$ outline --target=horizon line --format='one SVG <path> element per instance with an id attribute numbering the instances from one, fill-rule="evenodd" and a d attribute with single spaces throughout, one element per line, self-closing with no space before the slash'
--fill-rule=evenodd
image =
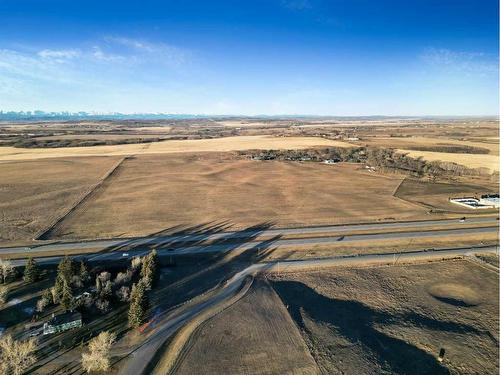
<path id="1" fill-rule="evenodd" d="M 194 113 L 139 112 L 98 112 L 76 111 L 48 111 L 36 110 L 18 111 L 0 110 L 0 120 L 8 120 L 45 119 L 70 118 L 79 119 L 91 118 L 106 119 L 115 119 L 121 117 L 132 120 L 135 119 L 178 119 L 201 118 L 251 118 L 255 119 L 262 118 L 286 118 L 290 119 L 297 118 L 305 119 L 310 118 L 322 118 L 326 119 L 345 118 L 403 118 L 407 119 L 412 118 L 424 118 L 428 119 L 437 118 L 461 119 L 468 118 L 472 119 L 477 118 L 485 118 L 500 119 L 500 114 L 468 115 L 461 115 L 443 114 L 439 115 L 433 114 L 427 114 L 411 115 L 407 114 L 397 115 L 372 114 L 366 115 L 361 115 L 303 114 L 256 114 L 252 115 L 246 114 L 216 114 Z"/>

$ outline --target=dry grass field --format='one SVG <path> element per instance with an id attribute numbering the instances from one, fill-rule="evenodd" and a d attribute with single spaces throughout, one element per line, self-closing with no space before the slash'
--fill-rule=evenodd
<path id="1" fill-rule="evenodd" d="M 148 133 L 140 134 L 135 133 L 115 134 L 100 133 L 98 134 L 70 134 L 47 136 L 37 137 L 36 140 L 99 140 L 109 140 L 148 139 L 161 138 L 166 135 L 150 134 Z"/>
<path id="2" fill-rule="evenodd" d="M 411 137 L 375 137 L 363 139 L 363 143 L 384 147 L 387 147 L 412 150 L 413 147 L 428 146 L 443 146 L 448 145 L 463 146 L 467 146 L 481 148 L 485 148 L 489 150 L 490 154 L 495 155 L 499 155 L 499 146 L 497 140 L 477 140 L 473 141 L 467 140 L 459 140 L 448 137 L 436 137 L 432 138 L 426 137 L 413 136 Z"/>
<path id="3" fill-rule="evenodd" d="M 421 157 L 425 160 L 430 161 L 452 162 L 458 164 L 471 168 L 488 168 L 490 172 L 499 171 L 499 156 L 490 154 L 472 154 L 450 153 L 443 152 L 421 151 L 399 149 L 398 151 L 402 153 L 408 154 L 408 156 L 415 158 Z"/>
<path id="4" fill-rule="evenodd" d="M 487 184 L 482 180 L 480 185 L 471 179 L 471 183 L 443 182 L 436 183 L 408 178 L 406 178 L 397 189 L 395 196 L 408 201 L 413 202 L 437 211 L 444 210 L 452 212 L 469 214 L 474 211 L 449 202 L 449 198 L 468 196 L 479 196 L 483 194 L 498 192 L 498 185 L 492 182 Z M 479 210 L 482 213 L 491 213 L 497 211 L 494 209 Z"/>
<path id="5" fill-rule="evenodd" d="M 459 236 L 450 236 L 419 238 L 414 238 L 373 241 L 374 240 L 351 243 L 339 242 L 335 244 L 308 246 L 289 248 L 284 247 L 276 249 L 266 257 L 266 260 L 279 260 L 277 259 L 298 260 L 315 259 L 336 256 L 347 256 L 355 254 L 364 255 L 370 254 L 401 253 L 425 249 L 457 248 L 466 247 L 474 247 L 480 244 L 489 245 L 498 245 L 498 233 L 492 232 L 491 233 L 473 234 L 466 234 Z"/>
<path id="6" fill-rule="evenodd" d="M 194 335 L 175 371 L 178 375 L 199 374 L 314 374 L 318 373 L 317 367 L 308 350 L 300 334 L 285 307 L 273 290 L 266 282 L 257 280 L 250 291 L 239 301 L 203 324 Z"/>
<path id="7" fill-rule="evenodd" d="M 479 138 L 475 140 L 460 140 L 449 137 L 442 136 L 433 138 L 416 136 L 406 137 L 385 137 L 372 137 L 364 138 L 360 143 L 374 146 L 396 148 L 399 152 L 405 153 L 414 158 L 421 157 L 425 160 L 432 161 L 437 161 L 452 162 L 463 165 L 470 168 L 488 168 L 491 172 L 499 170 L 499 146 L 497 141 Z M 438 151 L 439 147 L 470 147 L 490 151 L 486 154 L 465 153 L 443 152 Z M 436 150 L 421 150 L 422 147 L 436 148 Z"/>
<path id="8" fill-rule="evenodd" d="M 332 374 L 391 374 L 395 373 L 418 374 L 486 374 L 498 374 L 498 292 L 498 274 L 467 261 L 437 263 L 364 269 L 340 269 L 272 276 L 273 285 L 296 322 L 321 372 Z M 436 359 L 442 347 L 445 351 L 444 360 L 441 365 Z"/>
<path id="9" fill-rule="evenodd" d="M 84 191 L 96 183 L 116 162 L 118 158 L 108 157 L 95 157 L 91 158 L 73 158 L 10 162 L 0 163 L 0 241 L 11 241 L 21 239 L 30 240 L 36 232 L 44 228 L 50 223 L 51 219 L 73 205 Z"/>
<path id="10" fill-rule="evenodd" d="M 391 196 L 401 181 L 401 177 L 386 177 L 363 171 L 358 166 L 349 164 L 329 165 L 314 163 L 236 160 L 227 154 L 178 154 L 174 155 L 142 155 L 125 161 L 116 173 L 99 188 L 90 200 L 63 223 L 56 235 L 60 238 L 86 238 L 118 236 L 147 235 L 181 224 L 192 225 L 226 221 L 236 227 L 243 227 L 269 222 L 275 225 L 288 226 L 382 220 L 427 218 L 426 209 Z"/>
<path id="11" fill-rule="evenodd" d="M 221 152 L 254 149 L 300 149 L 321 146 L 351 147 L 348 143 L 315 137 L 275 137 L 259 135 L 260 136 L 246 136 L 196 140 L 173 140 L 153 143 L 80 147 L 70 147 L 51 149 L 31 149 L 8 147 L 0 147 L 0 161 L 11 160 L 27 160 L 47 158 L 86 156 L 109 156 L 143 154 L 154 154 L 192 152 Z"/>

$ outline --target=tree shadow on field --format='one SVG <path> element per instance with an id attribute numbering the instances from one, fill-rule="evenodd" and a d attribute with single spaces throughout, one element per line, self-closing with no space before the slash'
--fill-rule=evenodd
<path id="1" fill-rule="evenodd" d="M 400 339 L 392 337 L 377 330 L 376 326 L 394 323 L 409 322 L 418 327 L 426 327 L 432 330 L 438 330 L 464 334 L 471 333 L 483 333 L 470 326 L 446 321 L 439 321 L 413 312 L 409 314 L 395 315 L 373 309 L 359 302 L 327 298 L 306 285 L 302 283 L 293 281 L 274 281 L 273 286 L 287 306 L 292 317 L 301 328 L 311 336 L 303 320 L 304 313 L 318 324 L 324 324 L 330 327 L 334 327 L 335 331 L 354 345 L 361 345 L 364 351 L 371 352 L 377 359 L 379 364 L 392 373 L 399 374 L 449 374 L 448 370 L 437 361 L 435 357 L 420 349 Z"/>
<path id="2" fill-rule="evenodd" d="M 177 267 L 182 270 L 174 270 L 170 280 L 161 280 L 150 295 L 151 307 L 148 326 L 142 331 L 146 339 L 133 350 L 137 350 L 148 341 L 147 336 L 160 329 L 171 317 L 171 313 L 186 303 L 195 302 L 197 297 L 215 290 L 236 274 L 251 265 L 262 260 L 274 251 L 273 245 L 281 236 L 276 236 L 260 241 L 255 239 L 261 234 L 272 226 L 271 222 L 245 228 L 241 231 L 233 232 L 223 235 L 211 242 L 210 246 L 219 246 L 220 251 L 197 254 L 195 258 L 185 260 L 184 265 Z M 162 347 L 149 361 L 145 373 L 149 373 L 155 367 L 166 347 Z M 115 364 L 127 357 L 127 356 L 118 359 Z M 160 258 L 163 252 L 159 251 Z M 239 242 L 234 242 L 235 238 Z"/>
<path id="3" fill-rule="evenodd" d="M 180 259 L 178 268 L 179 274 L 173 277 L 172 282 L 160 283 L 155 290 L 155 294 L 161 297 L 162 301 L 158 301 L 163 306 L 181 303 L 210 289 L 252 264 L 262 260 L 274 251 L 272 245 L 282 236 L 276 236 L 260 241 L 256 238 L 268 229 L 272 227 L 272 223 L 262 223 L 238 231 L 230 232 L 212 240 L 209 245 L 203 244 L 204 240 L 190 244 L 190 249 L 194 249 L 198 252 L 194 255 L 188 254 L 183 254 L 182 249 L 173 256 Z M 169 252 L 162 252 L 162 246 L 158 247 L 159 255 L 169 257 Z"/>
<path id="4" fill-rule="evenodd" d="M 225 242 L 240 240 L 244 242 L 249 237 L 254 237 L 254 234 L 260 234 L 262 231 L 271 227 L 273 223 L 263 223 L 238 231 L 228 232 L 233 226 L 227 221 L 211 222 L 187 227 L 179 225 L 155 232 L 143 237 L 126 239 L 116 244 L 107 247 L 96 254 L 103 254 L 113 252 L 126 252 L 158 250 L 174 250 L 180 247 L 191 247 L 203 244 L 210 240 L 215 242 L 212 244 L 221 244 Z"/>

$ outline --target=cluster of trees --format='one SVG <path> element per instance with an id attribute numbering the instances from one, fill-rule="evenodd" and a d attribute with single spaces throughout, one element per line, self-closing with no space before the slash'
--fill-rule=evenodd
<path id="1" fill-rule="evenodd" d="M 8 289 L 7 284 L 14 280 L 17 275 L 17 270 L 9 260 L 0 259 L 0 305 L 5 303 L 7 299 Z M 24 271 L 23 280 L 27 283 L 32 283 L 38 280 L 40 273 L 40 271 L 36 262 L 31 256 L 27 261 Z"/>
<path id="2" fill-rule="evenodd" d="M 159 275 L 158 271 L 159 267 L 159 263 L 157 254 L 155 250 L 154 250 L 142 258 L 135 258 L 132 262 L 132 267 L 139 268 L 140 265 L 140 280 L 136 283 L 132 285 L 132 289 L 130 295 L 130 305 L 128 315 L 129 327 L 136 328 L 145 322 L 146 314 L 149 305 L 147 291 L 151 290 L 156 283 Z"/>
<path id="3" fill-rule="evenodd" d="M 58 265 L 56 278 L 54 286 L 44 291 L 41 298 L 37 303 L 37 311 L 42 312 L 48 306 L 52 304 L 59 304 L 66 310 L 72 310 L 79 306 L 79 300 L 74 295 L 75 290 L 82 288 L 90 279 L 86 264 L 82 261 L 78 266 L 70 257 L 65 256 Z M 25 275 L 28 268 L 27 266 L 25 270 Z"/>
<path id="4" fill-rule="evenodd" d="M 455 163 L 435 161 L 426 161 L 421 158 L 413 158 L 405 154 L 399 153 L 392 149 L 372 147 L 355 147 L 349 148 L 332 147 L 328 148 L 323 148 L 300 150 L 255 150 L 240 152 L 240 154 L 253 159 L 264 160 L 317 161 L 334 160 L 343 162 L 362 163 L 388 171 L 396 171 L 412 175 L 418 177 L 426 176 L 433 177 L 450 177 L 468 175 L 480 175 L 485 173 L 486 171 L 479 169 L 472 169 Z"/>
<path id="5" fill-rule="evenodd" d="M 113 280 L 111 272 L 103 271 L 95 275 L 95 287 L 89 287 L 92 277 L 89 272 L 86 263 L 82 261 L 78 264 L 67 256 L 62 259 L 58 266 L 56 279 L 53 287 L 45 290 L 37 303 L 37 312 L 43 312 L 49 305 L 58 304 L 66 310 L 72 310 L 79 308 L 106 313 L 110 311 L 114 303 L 125 302 L 130 302 L 129 321 L 131 327 L 137 327 L 144 322 L 148 305 L 147 293 L 156 283 L 158 276 L 158 257 L 155 250 L 146 256 L 133 258 L 130 267 L 122 272 L 118 272 Z M 38 269 L 34 260 L 30 259 L 26 265 L 24 278 L 28 281 L 36 280 L 38 273 Z"/>
<path id="6" fill-rule="evenodd" d="M 5 335 L 0 338 L 0 373 L 5 374 L 10 374 L 18 375 L 22 374 L 36 362 L 35 350 L 36 352 L 36 344 L 34 339 L 30 339 L 25 341 L 17 341 L 13 339 L 11 335 Z M 0 259 L 0 281 L 2 285 L 0 285 L 0 305 L 6 302 L 8 290 L 7 284 L 15 279 L 17 274 L 16 269 L 10 261 Z M 38 280 L 40 273 L 38 266 L 33 258 L 29 258 L 24 269 L 24 273 L 23 278 L 25 282 L 32 283 Z"/>
<path id="7" fill-rule="evenodd" d="M 37 302 L 37 311 L 42 312 L 48 305 L 59 304 L 66 310 L 72 310 L 76 308 L 94 308 L 104 313 L 110 311 L 112 302 L 129 302 L 128 323 L 131 328 L 137 328 L 145 322 L 149 305 L 148 293 L 157 282 L 159 275 L 159 262 L 157 252 L 154 250 L 146 256 L 133 258 L 131 264 L 125 271 L 117 273 L 114 280 L 110 272 L 104 271 L 95 274 L 95 287 L 90 288 L 91 293 L 83 291 L 91 285 L 92 277 L 85 262 L 77 263 L 67 256 L 62 259 L 57 268 L 57 273 L 54 286 L 43 291 L 41 298 Z M 21 374 L 35 363 L 35 343 L 33 339 L 25 341 L 14 341 L 11 336 L 7 335 L 0 339 L 0 373 Z M 100 371 L 106 371 L 110 368 L 109 353 L 110 349 L 116 338 L 116 334 L 105 331 L 90 341 L 87 352 L 82 355 L 82 366 L 87 372 Z M 33 283 L 39 279 L 40 271 L 35 259 L 29 258 L 24 269 L 23 280 L 28 283 Z M 0 281 L 5 284 L 15 277 L 15 269 L 11 262 L 0 259 Z M 6 285 L 0 285 L 0 303 L 5 300 L 3 291 Z M 84 293 L 75 296 L 76 291 Z"/>
<path id="8" fill-rule="evenodd" d="M 129 327 L 136 328 L 144 323 L 149 303 L 147 292 L 156 284 L 158 277 L 159 263 L 157 254 L 155 250 L 143 257 L 137 257 L 133 258 L 130 266 L 127 271 L 118 273 L 113 283 L 111 283 L 109 272 L 103 272 L 98 275 L 96 279 L 96 289 L 107 295 L 112 291 L 114 285 L 119 285 L 117 292 L 121 300 L 130 302 L 128 314 Z M 89 342 L 88 351 L 82 354 L 82 359 L 81 361 L 83 369 L 89 373 L 96 371 L 108 371 L 110 367 L 110 350 L 116 339 L 116 334 L 107 331 L 103 331 Z M 128 286 L 134 279 L 137 282 L 132 283 L 131 290 Z"/>

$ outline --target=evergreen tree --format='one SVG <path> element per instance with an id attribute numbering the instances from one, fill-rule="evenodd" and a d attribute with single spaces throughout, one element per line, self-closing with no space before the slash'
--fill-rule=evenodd
<path id="1" fill-rule="evenodd" d="M 159 263 L 157 254 L 156 250 L 154 250 L 144 258 L 142 264 L 141 273 L 141 277 L 147 290 L 151 289 L 151 288 L 156 282 L 158 277 L 158 273 Z"/>
<path id="2" fill-rule="evenodd" d="M 60 276 L 69 284 L 71 281 L 73 274 L 74 276 L 73 267 L 74 269 L 73 261 L 66 255 L 61 261 L 58 266 L 58 270 L 57 272 L 58 276 Z"/>
<path id="3" fill-rule="evenodd" d="M 146 311 L 148 307 L 148 301 L 144 285 L 144 284 L 140 282 L 133 285 L 130 298 L 130 305 L 128 315 L 129 326 L 133 328 L 139 327 L 145 320 L 146 315 Z"/>
<path id="4" fill-rule="evenodd" d="M 65 282 L 66 283 L 67 283 L 62 276 L 58 274 L 56 277 L 55 283 L 53 289 L 53 302 L 55 303 L 59 303 L 62 297 L 63 290 Z"/>
<path id="5" fill-rule="evenodd" d="M 48 301 L 50 302 L 48 303 L 52 303 L 53 298 L 50 289 L 45 289 L 43 293 L 42 294 L 42 298 Z"/>
<path id="6" fill-rule="evenodd" d="M 73 261 L 66 255 L 60 262 L 58 266 L 56 278 L 54 288 L 54 304 L 62 300 L 65 284 L 70 287 L 73 275 L 74 275 L 73 269 L 74 269 Z"/>
<path id="7" fill-rule="evenodd" d="M 60 301 L 62 307 L 66 310 L 72 310 L 75 306 L 75 301 L 73 295 L 72 290 L 70 286 L 67 282 L 64 282 L 63 285 L 62 295 Z"/>
<path id="8" fill-rule="evenodd" d="M 25 267 L 24 274 L 23 278 L 25 282 L 30 283 L 31 283 L 37 280 L 39 274 L 39 270 L 37 265 L 35 261 L 32 257 L 30 257 L 27 262 Z"/>
<path id="9" fill-rule="evenodd" d="M 159 275 L 159 268 L 160 268 L 158 256 L 156 250 L 154 250 L 149 254 L 150 260 L 150 271 L 152 275 L 153 284 L 154 282 L 155 284 L 157 280 Z"/>
<path id="10" fill-rule="evenodd" d="M 85 283 L 90 279 L 90 275 L 88 271 L 88 269 L 86 264 L 83 260 L 80 262 L 80 266 L 79 275 L 82 282 Z"/>

